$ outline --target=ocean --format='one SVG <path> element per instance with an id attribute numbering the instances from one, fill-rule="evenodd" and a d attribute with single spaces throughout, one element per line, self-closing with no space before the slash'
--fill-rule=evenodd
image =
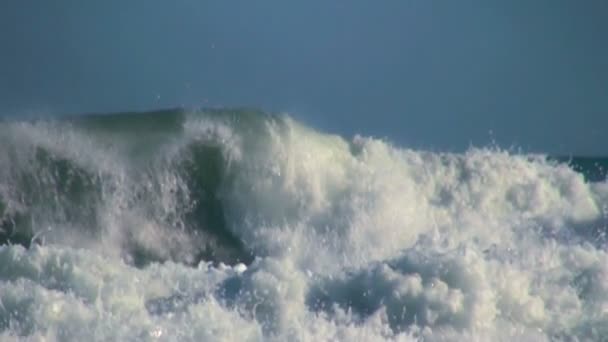
<path id="1" fill-rule="evenodd" d="M 608 159 L 519 153 L 494 147 L 470 149 L 461 153 L 443 153 L 412 149 L 367 136 L 343 137 L 318 131 L 289 117 L 246 109 L 202 109 L 78 116 L 37 120 L 6 120 L 0 122 L 0 341 L 584 341 L 608 340 Z"/>

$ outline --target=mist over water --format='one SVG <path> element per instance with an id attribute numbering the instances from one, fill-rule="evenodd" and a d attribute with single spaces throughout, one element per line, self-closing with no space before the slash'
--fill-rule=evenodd
<path id="1" fill-rule="evenodd" d="M 601 167 L 607 160 L 558 159 L 540 155 L 513 154 L 499 149 L 472 148 L 463 153 L 435 153 L 398 147 L 374 138 L 358 136 L 347 138 L 326 134 L 285 117 L 256 111 L 227 109 L 114 114 L 69 118 L 53 121 L 0 121 L 0 338 L 8 340 L 143 340 L 156 341 L 245 340 L 488 341 L 599 340 L 608 334 L 608 257 L 605 234 L 608 229 L 608 183 Z"/>

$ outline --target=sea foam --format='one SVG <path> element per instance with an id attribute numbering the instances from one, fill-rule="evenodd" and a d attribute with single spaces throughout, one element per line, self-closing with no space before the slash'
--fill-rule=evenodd
<path id="1" fill-rule="evenodd" d="M 151 341 L 250 340 L 480 341 L 495 340 L 599 340 L 608 334 L 608 255 L 605 242 L 608 210 L 608 182 L 590 182 L 567 165 L 541 155 L 515 154 L 495 148 L 472 148 L 463 153 L 436 153 L 397 147 L 383 140 L 358 136 L 349 140 L 309 128 L 288 117 L 253 112 L 221 110 L 216 111 L 113 115 L 52 122 L 5 122 L 0 125 L 0 199 L 4 245 L 0 246 L 0 337 L 4 340 L 147 340 Z M 145 126 L 146 118 L 163 120 L 167 125 Z"/>

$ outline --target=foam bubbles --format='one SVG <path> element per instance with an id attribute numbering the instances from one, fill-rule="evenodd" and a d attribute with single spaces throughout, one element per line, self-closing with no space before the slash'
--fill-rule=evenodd
<path id="1" fill-rule="evenodd" d="M 322 340 L 408 341 L 507 340 L 539 341 L 581 339 L 596 340 L 608 334 L 608 255 L 602 235 L 607 225 L 608 183 L 590 183 L 566 165 L 547 160 L 544 156 L 518 155 L 494 149 L 471 149 L 463 154 L 435 153 L 398 148 L 382 140 L 357 136 L 351 140 L 314 131 L 286 117 L 192 114 L 184 118 L 182 130 L 157 141 L 158 154 L 127 158 L 143 141 L 122 135 L 120 143 L 104 145 L 105 134 L 85 136 L 76 125 L 68 132 L 44 125 L 21 127 L 27 144 L 45 148 L 95 177 L 103 185 L 95 206 L 95 233 L 73 238 L 82 230 L 92 229 L 85 222 L 38 215 L 35 231 L 54 223 L 53 237 L 28 248 L 10 244 L 0 246 L 0 338 L 4 339 L 181 341 L 220 340 L 256 341 L 269 340 L 317 341 Z M 218 254 L 226 240 L 186 229 L 186 220 L 194 209 L 206 214 L 192 217 L 221 225 L 255 257 L 230 263 L 220 257 L 195 259 L 201 245 L 214 245 Z M 0 170 L 0 195 L 8 210 L 23 211 L 29 204 L 19 200 L 11 186 L 12 174 Z M 192 172 L 196 177 L 216 177 L 218 183 L 205 187 L 184 176 L 184 161 L 196 166 Z M 134 250 L 152 255 L 146 263 L 133 262 Z M 204 205 L 217 207 L 221 217 L 210 220 Z M 12 166 L 26 170 L 31 160 L 25 159 Z M 5 163 L 10 153 L 1 149 L 0 162 Z M 4 136 L 18 150 L 17 140 Z"/>

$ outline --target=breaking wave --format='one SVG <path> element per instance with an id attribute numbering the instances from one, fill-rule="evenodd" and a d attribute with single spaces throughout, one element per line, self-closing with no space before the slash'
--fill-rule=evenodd
<path id="1" fill-rule="evenodd" d="M 3 339 L 112 340 L 480 340 L 543 340 L 600 339 L 608 334 L 608 251 L 605 244 L 608 227 L 608 184 L 605 171 L 606 159 L 558 159 L 540 155 L 515 154 L 494 148 L 472 149 L 460 154 L 427 152 L 396 147 L 382 140 L 358 136 L 349 140 L 314 130 L 290 118 L 256 111 L 254 110 L 180 110 L 83 116 L 53 120 L 0 122 L 0 335 Z"/>

